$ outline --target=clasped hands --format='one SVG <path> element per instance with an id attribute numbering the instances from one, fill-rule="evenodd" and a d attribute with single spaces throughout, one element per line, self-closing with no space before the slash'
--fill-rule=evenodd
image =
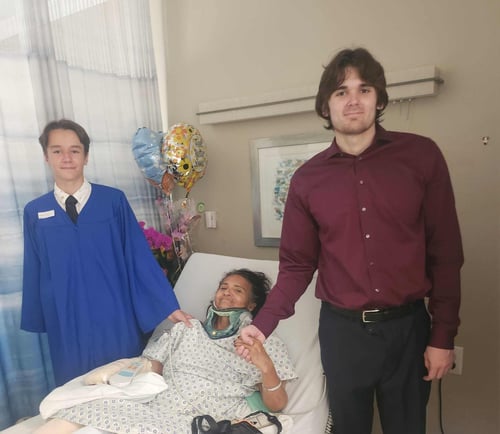
<path id="1" fill-rule="evenodd" d="M 250 325 L 241 329 L 240 334 L 236 339 L 234 343 L 235 349 L 238 355 L 258 367 L 264 362 L 268 362 L 269 357 L 263 346 L 265 340 L 265 336 L 257 327 Z"/>

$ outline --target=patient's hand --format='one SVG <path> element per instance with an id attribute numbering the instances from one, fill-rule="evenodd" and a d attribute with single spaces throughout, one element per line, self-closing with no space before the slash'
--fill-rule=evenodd
<path id="1" fill-rule="evenodd" d="M 245 357 L 247 361 L 251 363 L 257 367 L 260 371 L 265 372 L 269 371 L 273 367 L 273 363 L 266 351 L 261 341 L 255 338 L 250 338 L 252 343 L 250 344 L 244 342 L 242 338 L 238 337 L 234 343 L 234 344 L 238 353 L 240 348 L 244 348 L 248 353 L 248 357 Z"/>
<path id="2" fill-rule="evenodd" d="M 151 364 L 151 371 L 161 375 L 163 374 L 163 364 L 160 362 L 156 360 L 150 360 Z"/>
<path id="3" fill-rule="evenodd" d="M 192 327 L 190 320 L 193 319 L 193 316 L 187 313 L 186 313 L 179 309 L 178 309 L 174 311 L 168 316 L 168 320 L 169 320 L 174 323 L 181 322 L 182 322 L 188 327 Z"/>
<path id="4" fill-rule="evenodd" d="M 240 334 L 239 338 L 248 345 L 252 345 L 254 339 L 259 340 L 262 344 L 265 340 L 265 336 L 258 328 L 251 324 L 244 327 L 240 330 Z M 236 351 L 240 356 L 250 362 L 250 354 L 248 348 L 242 345 L 236 346 Z"/>

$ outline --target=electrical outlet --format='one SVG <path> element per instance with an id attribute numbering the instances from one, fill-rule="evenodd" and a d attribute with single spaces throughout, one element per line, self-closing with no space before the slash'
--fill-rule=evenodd
<path id="1" fill-rule="evenodd" d="M 464 348 L 460 346 L 456 346 L 454 347 L 455 357 L 455 364 L 454 368 L 450 370 L 450 373 L 457 374 L 455 375 L 460 375 L 462 374 L 463 362 L 463 356 Z"/>

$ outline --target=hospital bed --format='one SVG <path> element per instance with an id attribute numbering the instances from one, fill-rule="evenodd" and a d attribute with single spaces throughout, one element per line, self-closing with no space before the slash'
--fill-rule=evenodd
<path id="1" fill-rule="evenodd" d="M 289 402 L 283 413 L 293 416 L 294 426 L 287 434 L 317 434 L 328 433 L 331 426 L 328 410 L 325 381 L 321 365 L 318 337 L 317 333 L 320 303 L 314 296 L 315 277 L 307 290 L 296 305 L 296 312 L 291 318 L 281 321 L 275 332 L 286 344 L 299 376 L 298 380 L 287 384 L 287 391 L 289 395 Z M 207 307 L 221 278 L 226 272 L 236 268 L 247 268 L 266 273 L 274 283 L 278 272 L 278 261 L 250 259 L 203 253 L 194 253 L 190 257 L 179 278 L 175 287 L 175 291 L 182 309 L 200 319 L 204 319 Z M 44 421 L 38 415 L 0 432 L 4 434 L 29 434 Z M 160 333 L 172 325 L 166 321 L 159 325 L 155 333 Z"/>

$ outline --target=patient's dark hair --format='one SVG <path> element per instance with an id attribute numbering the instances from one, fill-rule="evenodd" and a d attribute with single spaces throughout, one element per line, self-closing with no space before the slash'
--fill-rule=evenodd
<path id="1" fill-rule="evenodd" d="M 328 103 L 331 96 L 341 85 L 345 81 L 346 75 L 346 69 L 351 68 L 356 69 L 361 79 L 369 85 L 374 87 L 377 95 L 376 122 L 380 122 L 384 110 L 388 103 L 388 96 L 386 88 L 386 81 L 383 67 L 371 54 L 369 51 L 363 48 L 357 48 L 355 49 L 345 49 L 339 52 L 330 62 L 325 68 L 321 77 L 318 92 L 316 97 L 315 108 L 316 112 L 319 116 L 327 121 L 325 127 L 327 129 L 335 129 L 331 122 Z"/>
<path id="2" fill-rule="evenodd" d="M 231 270 L 226 273 L 221 280 L 220 283 L 229 276 L 238 275 L 244 278 L 251 284 L 252 290 L 252 300 L 256 305 L 252 312 L 254 318 L 264 304 L 271 287 L 271 282 L 265 273 L 253 271 L 245 268 Z"/>
<path id="3" fill-rule="evenodd" d="M 47 151 L 49 135 L 52 130 L 60 129 L 65 130 L 69 130 L 73 131 L 77 135 L 80 142 L 84 147 L 84 154 L 87 155 L 89 151 L 90 139 L 87 133 L 83 127 L 77 123 L 71 120 L 67 119 L 61 119 L 59 120 L 55 120 L 50 122 L 45 126 L 43 131 L 39 138 L 39 143 L 41 144 L 44 154 L 47 155 Z"/>

